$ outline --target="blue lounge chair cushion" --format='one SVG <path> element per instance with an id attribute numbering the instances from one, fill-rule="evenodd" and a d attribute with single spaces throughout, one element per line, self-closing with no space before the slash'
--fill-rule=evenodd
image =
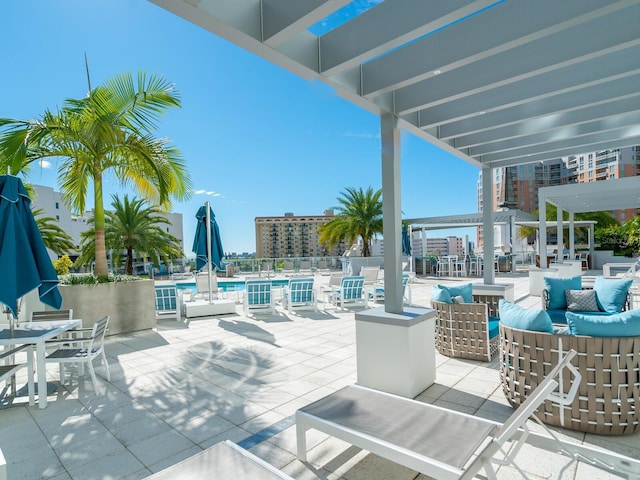
<path id="1" fill-rule="evenodd" d="M 500 319 L 497 317 L 491 317 L 490 315 L 489 320 L 489 338 L 491 339 L 498 335 L 499 331 L 499 325 Z"/>
<path id="2" fill-rule="evenodd" d="M 569 278 L 561 278 L 545 277 L 543 278 L 544 284 L 549 296 L 549 302 L 548 309 L 552 310 L 567 309 L 567 304 L 565 290 L 582 290 L 582 284 L 581 275 Z"/>
<path id="3" fill-rule="evenodd" d="M 553 333 L 553 325 L 550 317 L 545 310 L 529 309 L 523 308 L 501 298 L 499 302 L 499 318 L 502 323 L 510 327 L 518 329 L 525 330 Z"/>
<path id="4" fill-rule="evenodd" d="M 634 279 L 606 279 L 602 277 L 596 277 L 594 284 L 594 288 L 597 297 L 598 307 L 603 311 L 611 313 L 620 313 L 624 307 L 628 293 Z"/>
<path id="5" fill-rule="evenodd" d="M 573 335 L 584 335 L 600 337 L 627 337 L 640 335 L 640 309 L 636 309 L 613 314 L 604 314 L 580 313 L 567 311 L 566 317 L 569 328 L 569 333 Z"/>
<path id="6" fill-rule="evenodd" d="M 556 309 L 552 310 L 546 310 L 547 314 L 551 317 L 552 323 L 555 323 L 566 324 L 566 318 L 565 313 L 566 315 L 567 310 L 563 309 Z"/>

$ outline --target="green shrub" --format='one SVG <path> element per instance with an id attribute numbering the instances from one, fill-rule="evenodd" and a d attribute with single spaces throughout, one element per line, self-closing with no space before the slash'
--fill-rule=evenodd
<path id="1" fill-rule="evenodd" d="M 69 270 L 73 263 L 66 254 L 61 257 L 53 261 L 53 265 L 55 270 L 58 275 L 65 275 L 69 274 Z"/>
<path id="2" fill-rule="evenodd" d="M 139 281 L 140 277 L 116 274 L 102 275 L 97 276 L 90 274 L 69 274 L 59 276 L 60 284 L 65 285 L 95 284 L 104 283 L 126 282 Z"/>

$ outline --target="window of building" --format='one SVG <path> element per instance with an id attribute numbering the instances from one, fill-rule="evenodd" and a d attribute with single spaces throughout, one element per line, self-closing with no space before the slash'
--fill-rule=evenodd
<path id="1" fill-rule="evenodd" d="M 55 204 L 55 208 L 58 209 L 59 209 L 59 202 L 56 202 Z"/>
<path id="2" fill-rule="evenodd" d="M 60 219 L 59 215 L 56 215 L 56 220 L 59 221 Z"/>

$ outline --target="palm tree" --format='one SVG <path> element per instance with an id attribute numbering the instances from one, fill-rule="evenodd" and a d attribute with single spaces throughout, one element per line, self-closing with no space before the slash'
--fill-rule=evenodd
<path id="1" fill-rule="evenodd" d="M 84 213 L 89 190 L 92 185 L 94 202 L 95 275 L 104 275 L 108 273 L 105 244 L 105 216 L 103 200 L 103 178 L 109 172 L 125 186 L 130 186 L 144 198 L 163 208 L 169 208 L 172 197 L 181 200 L 188 198 L 191 187 L 191 180 L 178 150 L 163 138 L 157 139 L 152 136 L 160 116 L 170 108 L 180 106 L 179 96 L 174 86 L 161 77 L 140 72 L 135 83 L 133 75 L 126 73 L 115 76 L 103 85 L 90 90 L 86 98 L 65 100 L 63 107 L 56 112 L 46 111 L 40 119 L 30 121 L 9 119 L 0 119 L 0 169 L 15 174 L 28 171 L 29 165 L 46 157 L 59 157 L 58 179 L 65 202 L 80 215 Z"/>
<path id="2" fill-rule="evenodd" d="M 160 262 L 160 258 L 181 258 L 183 254 L 179 239 L 167 232 L 161 225 L 171 224 L 168 219 L 160 215 L 161 211 L 157 208 L 149 206 L 144 200 L 135 198 L 130 200 L 126 194 L 122 201 L 117 195 L 113 195 L 111 205 L 114 209 L 105 213 L 106 220 L 105 241 L 106 248 L 111 251 L 114 265 L 120 265 L 123 250 L 125 254 L 125 274 L 132 275 L 133 269 L 134 251 L 138 256 L 149 257 L 157 266 Z M 94 260 L 93 255 L 95 251 L 95 234 L 93 230 L 87 230 L 81 234 L 82 241 L 81 254 L 77 261 L 78 264 L 88 265 Z M 95 218 L 89 218 L 88 223 L 93 223 Z"/>
<path id="3" fill-rule="evenodd" d="M 334 218 L 319 228 L 320 234 L 320 242 L 331 248 L 343 240 L 352 243 L 359 237 L 362 239 L 363 245 L 362 255 L 366 257 L 370 256 L 370 243 L 376 234 L 382 233 L 382 189 L 375 191 L 370 187 L 365 191 L 361 188 L 347 187 L 337 199 L 340 205 L 333 208 L 338 212 Z"/>
<path id="4" fill-rule="evenodd" d="M 37 225 L 43 239 L 45 246 L 51 250 L 59 256 L 66 254 L 68 254 L 76 248 L 71 237 L 61 228 L 55 218 L 43 216 L 43 209 L 34 209 L 33 212 Z"/>

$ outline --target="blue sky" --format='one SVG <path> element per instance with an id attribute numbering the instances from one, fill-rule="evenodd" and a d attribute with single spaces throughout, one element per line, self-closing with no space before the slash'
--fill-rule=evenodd
<path id="1" fill-rule="evenodd" d="M 346 187 L 381 188 L 379 118 L 339 98 L 332 89 L 321 83 L 305 81 L 221 39 L 144 0 L 23 0 L 3 3 L 0 25 L 4 40 L 0 49 L 4 70 L 0 78 L 0 117 L 30 119 L 39 117 L 46 109 L 55 110 L 67 98 L 81 98 L 87 91 L 84 54 L 88 55 L 92 85 L 98 85 L 117 73 L 143 70 L 160 74 L 175 84 L 182 97 L 182 109 L 175 109 L 163 118 L 158 135 L 166 136 L 181 150 L 194 181 L 194 195 L 190 201 L 174 204 L 173 211 L 183 213 L 185 248 L 189 252 L 195 228 L 195 212 L 206 200 L 210 200 L 220 227 L 225 252 L 255 251 L 254 217 L 290 213 L 312 216 L 337 205 L 337 197 Z M 402 211 L 405 218 L 477 212 L 476 188 L 478 169 L 405 132 L 401 146 Z M 57 188 L 55 163 L 48 168 L 33 168 L 27 181 Z M 432 232 L 429 236 L 468 235 L 475 240 L 475 230 L 469 229 Z M 105 197 L 110 201 L 110 193 L 126 193 L 114 178 L 109 178 Z"/>

